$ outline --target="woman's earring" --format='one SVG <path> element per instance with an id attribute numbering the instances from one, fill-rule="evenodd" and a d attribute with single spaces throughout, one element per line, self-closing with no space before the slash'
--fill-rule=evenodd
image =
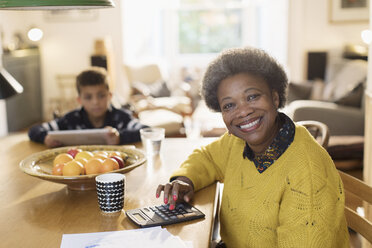
<path id="1" fill-rule="evenodd" d="M 228 136 L 231 136 L 231 132 L 229 130 L 228 132 Z"/>

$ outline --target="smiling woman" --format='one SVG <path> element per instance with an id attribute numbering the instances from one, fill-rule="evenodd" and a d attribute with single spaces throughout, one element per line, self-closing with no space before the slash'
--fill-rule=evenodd
<path id="1" fill-rule="evenodd" d="M 158 186 L 156 193 L 158 198 L 164 190 L 164 202 L 169 204 L 172 209 L 177 200 L 190 201 L 195 192 L 217 181 L 224 183 L 224 187 L 220 212 L 221 238 L 227 247 L 261 247 L 348 247 L 349 239 L 344 212 L 344 194 L 341 180 L 331 158 L 304 127 L 297 125 L 286 115 L 277 111 L 286 101 L 285 91 L 288 83 L 286 75 L 281 65 L 263 50 L 248 47 L 227 50 L 210 63 L 204 76 L 202 87 L 202 95 L 210 108 L 221 113 L 228 132 L 212 143 L 193 152 L 172 175 L 169 183 Z"/>

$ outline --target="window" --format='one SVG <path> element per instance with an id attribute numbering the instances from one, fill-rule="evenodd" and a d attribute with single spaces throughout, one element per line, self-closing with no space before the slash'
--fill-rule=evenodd
<path id="1" fill-rule="evenodd" d="M 126 0 L 122 3 L 124 27 L 124 58 L 126 63 L 136 63 L 140 61 L 162 61 L 169 73 L 176 73 L 183 67 L 194 67 L 205 68 L 209 62 L 221 51 L 229 47 L 250 46 L 258 47 L 267 51 L 285 65 L 287 61 L 288 0 L 160 0 L 156 1 L 150 0 Z"/>
<path id="2" fill-rule="evenodd" d="M 232 8 L 226 8 L 223 4 L 217 5 L 215 4 L 225 1 L 217 1 L 213 4 L 213 8 L 209 8 L 200 1 L 180 0 L 183 2 L 194 2 L 194 4 L 182 5 L 178 11 L 178 41 L 179 45 L 178 52 L 180 54 L 194 54 L 217 53 L 226 48 L 240 46 L 242 45 L 242 31 L 243 25 L 242 10 L 241 6 Z"/>

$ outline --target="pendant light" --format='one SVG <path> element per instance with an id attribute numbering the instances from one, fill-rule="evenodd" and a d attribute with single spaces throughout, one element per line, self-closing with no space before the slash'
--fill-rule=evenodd
<path id="1" fill-rule="evenodd" d="M 0 68 L 0 99 L 5 99 L 17 94 L 19 94 L 23 92 L 23 88 L 21 84 L 8 73 L 4 68 Z"/>
<path id="2" fill-rule="evenodd" d="M 86 9 L 107 8 L 115 6 L 112 0 L 0 0 L 0 10 L 58 10 L 81 9 Z"/>

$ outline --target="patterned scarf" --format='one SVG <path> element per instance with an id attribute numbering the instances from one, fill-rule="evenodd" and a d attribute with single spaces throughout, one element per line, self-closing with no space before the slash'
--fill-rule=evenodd
<path id="1" fill-rule="evenodd" d="M 294 140 L 295 130 L 295 125 L 291 119 L 283 113 L 279 113 L 279 119 L 284 122 L 283 126 L 280 129 L 277 135 L 274 139 L 272 143 L 263 154 L 256 156 L 247 143 L 246 144 L 243 153 L 243 157 L 253 161 L 259 173 L 262 173 L 276 161 L 286 150 Z"/>

